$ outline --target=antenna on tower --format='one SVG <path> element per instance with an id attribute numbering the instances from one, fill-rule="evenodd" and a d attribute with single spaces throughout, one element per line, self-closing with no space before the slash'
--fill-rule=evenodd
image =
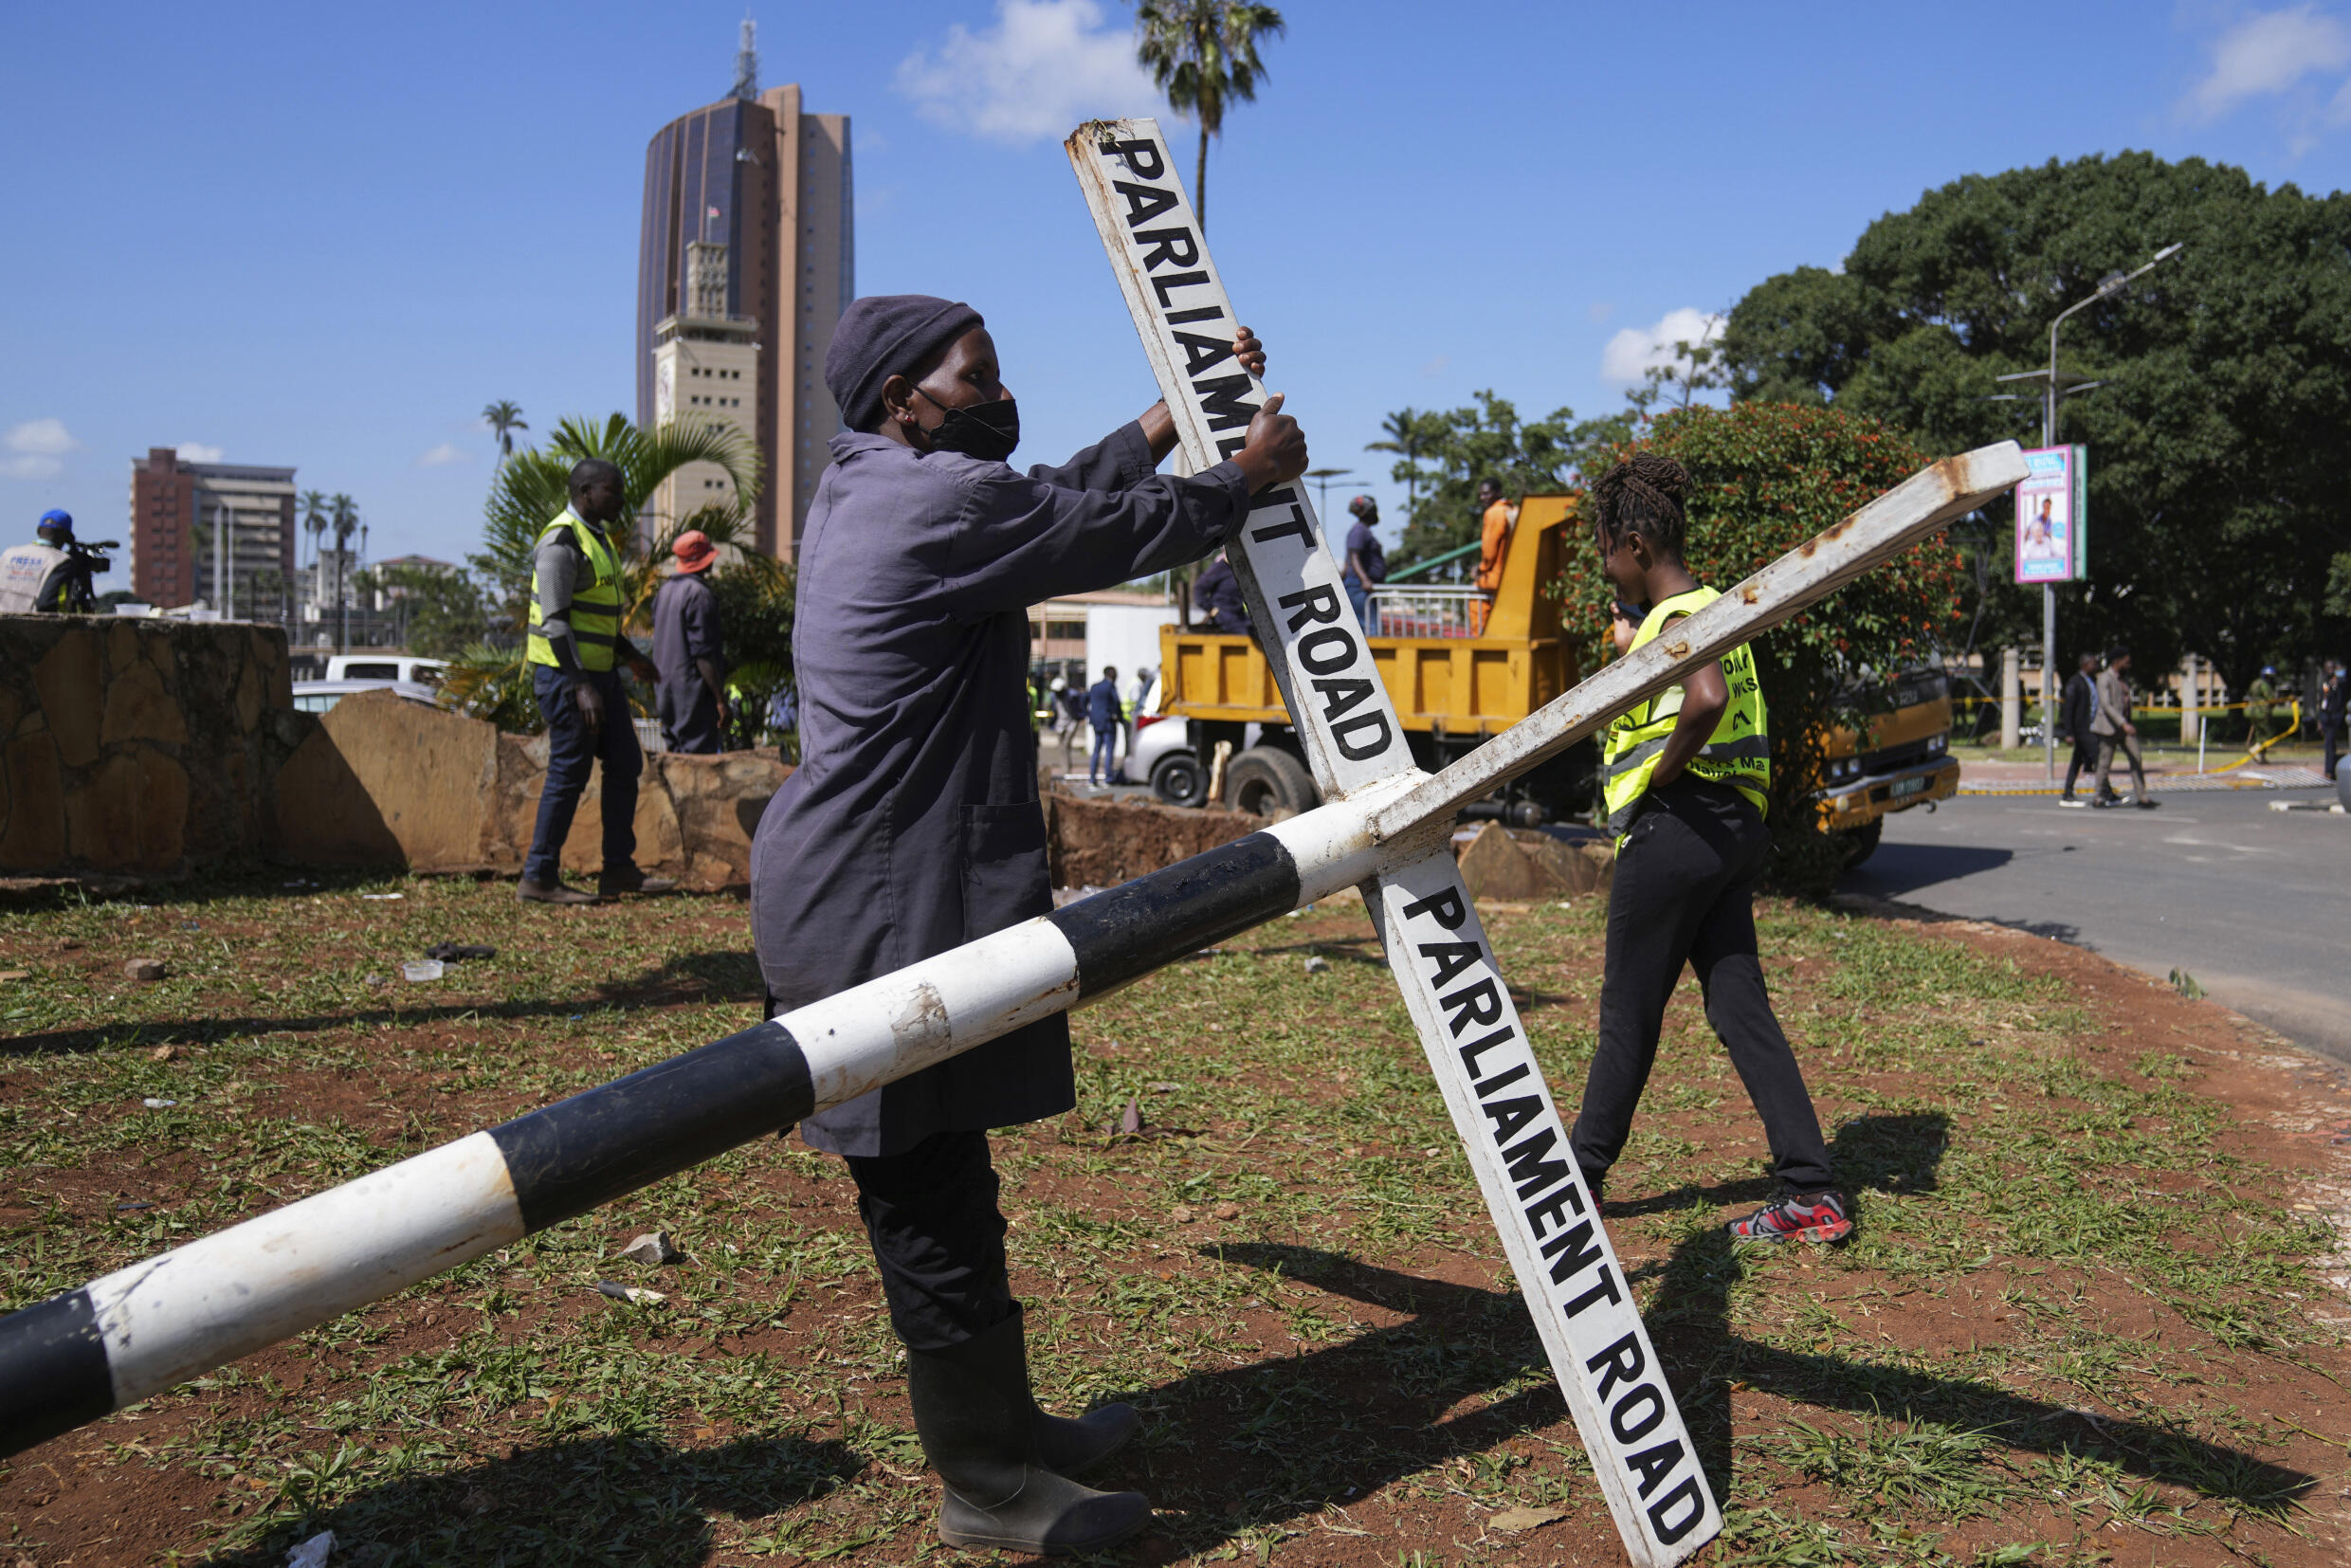
<path id="1" fill-rule="evenodd" d="M 750 101 L 756 100 L 758 57 L 756 46 L 756 24 L 747 13 L 741 24 L 734 82 L 730 96 L 739 100 Z"/>

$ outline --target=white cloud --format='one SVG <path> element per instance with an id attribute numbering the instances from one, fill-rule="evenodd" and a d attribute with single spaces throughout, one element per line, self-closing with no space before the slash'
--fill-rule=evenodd
<path id="1" fill-rule="evenodd" d="M 224 453 L 223 447 L 197 442 L 183 442 L 176 448 L 176 455 L 182 461 L 200 464 L 215 464 L 222 461 Z"/>
<path id="2" fill-rule="evenodd" d="M 1720 334 L 1724 317 L 1686 306 L 1668 312 L 1656 324 L 1644 328 L 1625 328 L 1612 337 L 1603 350 L 1601 376 L 1612 383 L 1629 385 L 1640 380 L 1647 370 L 1677 364 L 1674 343 L 1682 340 L 1696 346 Z"/>
<path id="3" fill-rule="evenodd" d="M 2188 94 L 2187 108 L 2198 120 L 2214 120 L 2252 99 L 2285 94 L 2310 75 L 2339 71 L 2351 64 L 2351 29 L 2335 18 L 2308 5 L 2254 15 L 2229 29 L 2211 46 L 2212 69 Z"/>
<path id="4" fill-rule="evenodd" d="M 454 465 L 470 461 L 472 454 L 451 442 L 444 442 L 422 453 L 416 460 L 417 465 L 428 467 Z"/>
<path id="5" fill-rule="evenodd" d="M 917 50 L 898 65 L 897 87 L 933 123 L 1011 144 L 1060 137 L 1087 119 L 1155 113 L 1161 103 L 1156 88 L 1135 58 L 1132 33 L 1123 26 L 1104 27 L 1103 8 L 1094 0 L 997 0 L 995 25 L 976 32 L 954 23 L 935 50 Z"/>
<path id="6" fill-rule="evenodd" d="M 52 479 L 62 471 L 64 455 L 79 447 L 61 419 L 46 416 L 12 426 L 0 440 L 0 448 L 9 455 L 0 458 L 0 478 L 35 481 Z"/>

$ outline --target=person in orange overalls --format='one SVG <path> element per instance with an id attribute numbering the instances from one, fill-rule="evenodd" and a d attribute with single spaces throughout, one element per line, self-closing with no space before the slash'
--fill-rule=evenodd
<path id="1" fill-rule="evenodd" d="M 1485 597 L 1473 603 L 1471 635 L 1482 635 L 1494 596 L 1500 587 L 1509 541 L 1520 508 L 1506 500 L 1500 481 L 1489 476 L 1480 482 L 1477 501 L 1483 516 L 1480 563 L 1474 585 Z"/>

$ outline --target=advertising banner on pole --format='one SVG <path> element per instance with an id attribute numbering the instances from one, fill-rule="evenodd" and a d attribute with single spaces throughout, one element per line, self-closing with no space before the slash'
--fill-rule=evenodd
<path id="1" fill-rule="evenodd" d="M 2087 448 L 2077 444 L 2026 450 L 2029 476 L 2015 489 L 2015 581 L 2020 584 L 2075 581 L 2087 575 Z"/>

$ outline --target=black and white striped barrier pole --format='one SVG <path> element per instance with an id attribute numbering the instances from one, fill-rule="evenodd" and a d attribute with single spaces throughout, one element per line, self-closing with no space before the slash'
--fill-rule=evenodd
<path id="1" fill-rule="evenodd" d="M 1770 626 L 2023 476 L 2022 457 L 2012 444 L 1937 465 L 1903 486 L 1432 778 L 1414 770 L 1401 724 L 1303 484 L 1263 491 L 1227 547 L 1308 763 L 1325 797 L 1371 808 L 1371 838 L 1389 851 L 1363 889 L 1376 928 L 1632 1563 L 1664 1568 L 1694 1553 L 1720 1530 L 1721 1516 L 1593 1201 L 1569 1153 L 1566 1132 L 1448 847 L 1404 841 L 1594 732 L 1613 714 Z M 1157 122 L 1136 119 L 1083 125 L 1065 144 L 1194 472 L 1235 452 L 1266 391 L 1234 360 L 1230 344 L 1238 322 Z"/>

